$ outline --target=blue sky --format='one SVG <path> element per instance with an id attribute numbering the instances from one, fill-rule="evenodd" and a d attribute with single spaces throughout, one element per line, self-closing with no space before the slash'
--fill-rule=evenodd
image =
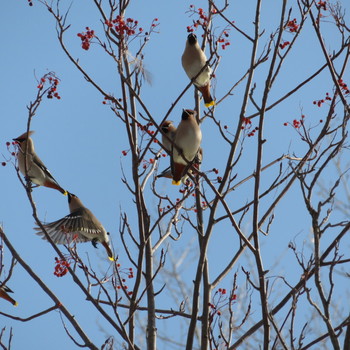
<path id="1" fill-rule="evenodd" d="M 59 87 L 60 100 L 44 100 L 32 122 L 33 137 L 38 154 L 61 185 L 80 197 L 83 202 L 98 218 L 111 233 L 113 245 L 123 266 L 129 267 L 118 233 L 121 210 L 128 212 L 132 223 L 133 202 L 121 180 L 121 163 L 126 170 L 131 158 L 122 156 L 122 151 L 128 149 L 127 139 L 121 123 L 102 102 L 103 98 L 72 65 L 59 47 L 53 19 L 44 7 L 35 1 L 32 7 L 23 1 L 4 1 L 0 6 L 0 27 L 3 34 L 0 73 L 1 105 L 0 151 L 5 158 L 9 158 L 5 143 L 25 132 L 28 115 L 26 107 L 36 94 L 37 78 L 53 70 L 61 80 Z M 1 169 L 0 223 L 20 254 L 77 317 L 78 321 L 96 344 L 102 344 L 107 335 L 114 333 L 85 300 L 68 276 L 58 280 L 53 274 L 55 253 L 48 243 L 39 239 L 33 232 L 34 220 L 25 192 L 17 178 L 14 167 L 10 163 Z M 160 121 L 176 98 L 189 82 L 181 66 L 181 58 L 187 34 L 186 27 L 193 22 L 187 12 L 190 4 L 206 7 L 202 1 L 155 1 L 145 2 L 134 1 L 126 14 L 137 20 L 146 29 L 155 17 L 160 23 L 145 50 L 145 66 L 152 76 L 152 84 L 144 84 L 141 96 L 155 119 Z M 264 165 L 286 152 L 301 154 L 306 150 L 292 127 L 282 125 L 305 114 L 310 125 L 316 125 L 326 112 L 311 103 L 333 89 L 326 70 L 309 86 L 293 96 L 289 101 L 279 106 L 266 116 L 266 147 L 264 151 Z M 299 280 L 300 270 L 290 271 L 289 263 L 294 260 L 287 243 L 295 238 L 302 244 L 308 245 L 310 226 L 297 185 L 285 198 L 277 211 L 273 230 L 266 239 L 262 238 L 262 254 L 267 268 L 278 274 L 288 272 L 291 283 Z M 72 24 L 66 35 L 67 47 L 99 84 L 116 97 L 120 96 L 120 86 L 115 64 L 94 44 L 89 51 L 82 50 L 77 36 L 87 25 L 102 36 L 102 25 L 94 5 L 85 1 L 83 5 L 74 1 L 67 21 Z M 13 326 L 13 349 L 31 348 L 74 349 L 60 324 L 58 312 L 53 312 L 31 322 L 21 323 L 0 316 L 0 325 Z M 302 79 L 314 72 L 324 61 L 314 34 L 306 27 L 306 33 L 297 44 L 295 52 L 287 60 L 271 93 L 271 101 L 279 98 Z M 230 86 L 240 78 L 247 68 L 250 46 L 237 32 L 231 31 L 229 39 L 232 44 L 224 51 L 220 51 L 221 59 L 213 85 L 216 98 L 221 98 Z M 18 309 L 0 299 L 1 311 L 25 317 L 52 306 L 52 302 L 35 284 L 21 267 L 17 266 L 9 285 L 19 303 Z M 209 248 L 211 275 L 215 276 L 229 259 L 238 242 L 229 224 L 218 225 Z M 202 124 L 204 157 L 203 168 L 206 171 L 216 167 L 223 172 L 228 148 L 213 130 L 213 122 L 207 120 Z M 67 198 L 52 189 L 36 188 L 33 193 L 39 216 L 45 221 L 53 221 L 68 214 Z M 195 233 L 188 228 L 179 242 L 169 241 L 169 264 L 165 268 L 170 268 L 170 254 L 178 256 L 191 244 L 195 245 L 182 272 L 185 283 L 190 286 L 193 278 L 194 260 L 197 252 Z M 233 132 L 236 128 L 244 86 L 242 83 L 215 111 L 216 117 Z M 252 34 L 255 3 L 251 2 L 230 4 L 227 14 L 242 29 Z M 253 136 L 245 144 L 244 153 L 237 169 L 237 181 L 251 174 L 255 168 L 256 140 Z M 267 28 L 259 49 L 261 53 L 269 34 L 278 24 L 276 2 L 269 0 L 263 2 L 261 28 Z M 96 250 L 89 244 L 82 244 L 77 248 L 81 255 L 88 254 L 97 272 L 106 270 L 109 264 L 102 247 Z M 182 108 L 194 108 L 193 93 L 191 88 L 174 109 L 170 119 L 179 122 Z M 252 196 L 253 182 L 240 187 L 231 201 L 233 206 L 244 203 Z M 180 196 L 178 189 L 167 180 L 158 181 L 158 189 L 175 199 Z M 256 98 L 261 97 L 267 68 L 262 67 L 253 78 L 257 83 Z M 324 24 L 328 27 L 327 49 L 334 49 L 337 43 L 333 41 L 334 29 L 331 24 Z M 175 320 L 164 322 L 174 337 L 180 333 Z M 159 299 L 160 307 L 177 307 L 172 299 L 167 296 Z M 148 200 L 151 216 L 156 214 L 156 201 L 149 195 Z M 263 185 L 267 185 L 276 171 L 276 167 L 263 177 Z M 229 289 L 235 269 L 221 287 Z M 224 29 L 223 20 L 216 20 L 217 31 Z M 167 167 L 169 158 L 163 158 L 159 169 Z M 290 41 L 293 34 L 285 32 L 284 39 Z M 256 112 L 251 104 L 246 115 Z M 5 263 L 11 257 L 5 248 Z M 248 233 L 251 228 L 247 219 L 246 228 Z M 138 45 L 129 48 L 132 53 Z"/>

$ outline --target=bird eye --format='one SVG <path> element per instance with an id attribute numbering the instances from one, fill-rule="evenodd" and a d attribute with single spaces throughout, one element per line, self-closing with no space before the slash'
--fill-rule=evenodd
<path id="1" fill-rule="evenodd" d="M 107 235 L 110 235 L 109 231 L 108 233 L 107 231 Z"/>

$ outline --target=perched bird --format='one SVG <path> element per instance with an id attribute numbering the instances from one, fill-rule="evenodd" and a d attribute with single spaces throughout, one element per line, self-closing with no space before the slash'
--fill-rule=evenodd
<path id="1" fill-rule="evenodd" d="M 0 298 L 2 298 L 8 301 L 14 305 L 14 306 L 18 306 L 18 305 L 17 301 L 16 301 L 9 296 L 8 293 L 13 293 L 13 291 L 11 289 L 4 285 L 1 285 L 0 288 Z"/>
<path id="2" fill-rule="evenodd" d="M 187 39 L 185 49 L 182 56 L 182 65 L 187 75 L 191 80 L 196 77 L 194 84 L 202 94 L 206 107 L 209 107 L 215 105 L 215 102 L 212 97 L 210 93 L 210 82 L 212 70 L 211 70 L 210 66 L 207 66 L 203 69 L 207 62 L 207 58 L 205 54 L 199 45 L 195 34 L 190 33 Z M 199 73 L 202 69 L 202 71 L 199 75 Z"/>
<path id="3" fill-rule="evenodd" d="M 194 167 L 199 170 L 202 162 L 203 154 L 202 148 L 200 147 L 196 156 L 193 162 Z M 161 177 L 173 179 L 173 176 L 171 166 L 170 166 L 157 175 L 157 178 L 163 178 Z M 186 184 L 187 179 L 188 181 L 188 176 L 186 172 L 181 179 L 182 184 Z M 195 175 L 195 173 L 192 169 L 191 173 L 194 175 Z"/>
<path id="4" fill-rule="evenodd" d="M 58 220 L 51 223 L 47 223 L 43 225 L 45 229 L 55 244 L 68 244 L 74 241 L 78 243 L 91 241 L 94 247 L 96 248 L 97 241 L 103 245 L 107 252 L 109 259 L 113 261 L 114 260 L 112 251 L 109 244 L 109 234 L 90 210 L 85 207 L 77 196 L 68 192 L 68 199 L 70 214 Z M 44 239 L 46 239 L 44 232 L 39 227 L 35 227 L 36 233 Z"/>
<path id="5" fill-rule="evenodd" d="M 35 152 L 33 140 L 29 137 L 35 132 L 31 131 L 27 132 L 12 140 L 16 141 L 19 146 L 17 157 L 19 169 L 22 174 L 27 177 L 35 184 L 55 189 L 66 195 L 67 193 L 57 182 Z M 25 158 L 26 158 L 27 168 L 27 174 L 25 167 Z M 28 155 L 25 157 L 25 153 Z"/>
<path id="6" fill-rule="evenodd" d="M 171 162 L 171 166 L 173 179 L 172 183 L 178 185 L 179 185 L 183 176 L 187 173 L 187 169 L 190 167 L 196 156 L 199 150 L 202 137 L 201 130 L 196 120 L 196 112 L 188 109 L 187 110 L 183 110 L 182 119 L 177 129 L 175 140 L 172 150 Z"/>
<path id="7" fill-rule="evenodd" d="M 169 153 L 171 152 L 173 142 L 175 139 L 176 131 L 176 127 L 174 126 L 172 121 L 168 120 L 167 120 L 163 122 L 160 127 L 163 133 L 162 136 L 162 144 L 165 150 Z"/>

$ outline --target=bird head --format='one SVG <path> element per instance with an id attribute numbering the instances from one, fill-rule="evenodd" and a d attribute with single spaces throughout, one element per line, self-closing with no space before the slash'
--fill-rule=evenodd
<path id="1" fill-rule="evenodd" d="M 13 141 L 15 141 L 20 144 L 28 139 L 34 132 L 35 131 L 29 131 L 24 133 L 18 137 L 13 139 Z"/>
<path id="2" fill-rule="evenodd" d="M 68 200 L 69 208 L 71 213 L 82 208 L 84 208 L 86 209 L 80 199 L 75 195 L 67 191 L 68 196 Z"/>
<path id="3" fill-rule="evenodd" d="M 182 118 L 182 120 L 187 120 L 192 116 L 194 119 L 197 113 L 196 112 L 196 111 L 188 109 L 183 109 Z"/>
<path id="4" fill-rule="evenodd" d="M 170 128 L 173 126 L 173 122 L 169 120 L 167 120 L 163 122 L 161 126 L 161 130 L 166 134 L 168 133 Z"/>
<path id="5" fill-rule="evenodd" d="M 190 33 L 187 38 L 189 44 L 191 45 L 195 45 L 197 41 L 197 37 L 194 33 Z"/>
<path id="6" fill-rule="evenodd" d="M 77 196 L 69 192 L 67 193 L 68 195 L 68 203 L 70 204 L 72 200 L 72 199 L 77 198 L 79 198 Z"/>

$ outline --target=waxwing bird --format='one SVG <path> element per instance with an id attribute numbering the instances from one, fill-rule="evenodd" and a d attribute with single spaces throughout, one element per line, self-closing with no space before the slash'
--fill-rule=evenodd
<path id="1" fill-rule="evenodd" d="M 68 199 L 70 214 L 58 220 L 51 223 L 47 223 L 43 225 L 45 229 L 55 244 L 68 244 L 74 241 L 75 242 L 79 243 L 91 241 L 94 247 L 96 248 L 97 241 L 103 245 L 107 252 L 109 259 L 113 261 L 114 259 L 112 251 L 109 244 L 109 235 L 103 226 L 90 210 L 86 208 L 77 196 L 68 192 Z M 35 227 L 36 233 L 44 239 L 46 239 L 44 232 L 39 227 Z"/>
<path id="2" fill-rule="evenodd" d="M 202 162 L 203 154 L 202 148 L 200 147 L 196 156 L 193 162 L 194 167 L 198 169 L 199 170 Z M 173 179 L 173 176 L 171 166 L 170 166 L 157 175 L 157 178 L 163 178 L 161 177 Z M 181 179 L 182 184 L 186 184 L 186 183 L 188 179 L 188 175 L 186 174 L 185 173 Z M 193 171 L 190 172 L 194 175 L 196 173 Z"/>
<path id="3" fill-rule="evenodd" d="M 212 97 L 210 91 L 210 82 L 212 70 L 211 70 L 210 66 L 205 66 L 207 62 L 207 58 L 205 54 L 199 45 L 196 35 L 190 32 L 187 39 L 185 49 L 182 56 L 182 65 L 187 75 L 191 80 L 196 77 L 194 84 L 202 94 L 206 107 L 209 107 L 215 105 L 215 102 Z M 205 67 L 203 71 L 200 74 L 198 73 Z"/>
<path id="4" fill-rule="evenodd" d="M 54 178 L 35 152 L 34 147 L 33 141 L 30 136 L 35 132 L 31 131 L 27 132 L 12 140 L 16 141 L 19 146 L 17 154 L 18 165 L 21 173 L 26 176 L 35 184 L 55 189 L 66 195 L 67 193 L 58 183 Z M 27 163 L 27 174 L 25 167 L 25 159 Z M 27 152 L 27 156 L 25 157 L 25 152 Z"/>
<path id="5" fill-rule="evenodd" d="M 11 289 L 4 285 L 1 285 L 0 288 L 0 298 L 2 298 L 8 301 L 14 305 L 14 306 L 18 306 L 18 305 L 17 301 L 16 301 L 9 296 L 8 293 L 13 293 L 13 291 Z"/>
<path id="6" fill-rule="evenodd" d="M 173 179 L 172 183 L 178 185 L 179 185 L 183 176 L 187 173 L 187 169 L 190 167 L 192 162 L 195 158 L 199 150 L 202 137 L 201 130 L 196 120 L 196 112 L 192 110 L 186 109 L 188 110 L 183 110 L 182 119 L 177 129 L 175 140 L 172 150 L 171 164 Z"/>
<path id="7" fill-rule="evenodd" d="M 163 122 L 160 127 L 163 133 L 162 136 L 162 144 L 164 148 L 164 150 L 168 152 L 169 153 L 171 152 L 173 141 L 174 143 L 176 132 L 176 128 L 171 120 L 167 120 Z"/>

